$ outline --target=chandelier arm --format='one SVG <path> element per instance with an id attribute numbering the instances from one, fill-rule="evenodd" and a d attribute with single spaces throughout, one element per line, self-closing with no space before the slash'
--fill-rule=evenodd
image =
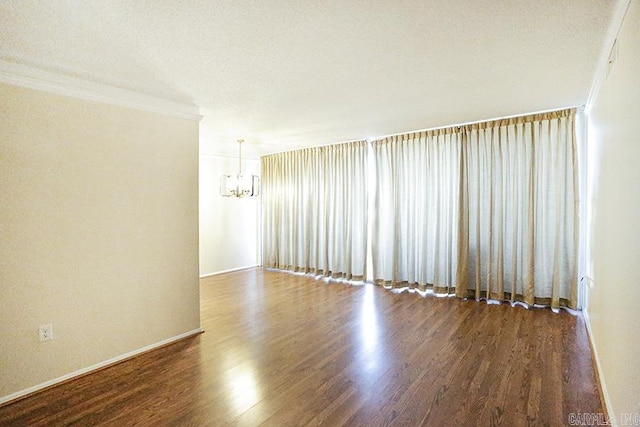
<path id="1" fill-rule="evenodd" d="M 242 175 L 242 140 L 238 140 L 239 146 L 239 175 Z"/>

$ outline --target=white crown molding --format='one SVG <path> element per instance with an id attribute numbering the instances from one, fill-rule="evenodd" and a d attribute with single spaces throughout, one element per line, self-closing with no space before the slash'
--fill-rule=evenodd
<path id="1" fill-rule="evenodd" d="M 199 107 L 148 95 L 124 89 L 85 80 L 32 67 L 22 64 L 0 60 L 0 82 L 58 94 L 81 99 L 99 102 L 141 110 L 156 113 L 164 114 L 191 120 L 200 121 L 202 117 L 199 113 Z"/>

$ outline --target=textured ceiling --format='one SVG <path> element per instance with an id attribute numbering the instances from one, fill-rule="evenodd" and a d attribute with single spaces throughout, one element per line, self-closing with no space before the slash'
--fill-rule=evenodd
<path id="1" fill-rule="evenodd" d="M 252 156 L 306 146 L 319 145 L 516 114 L 585 104 L 616 1 L 603 0 L 411 0 L 264 0 L 260 1 L 76 0 L 0 0 L 0 59 L 16 62 L 199 106 L 204 117 L 201 123 L 201 152 L 236 154 L 235 138 L 245 138 L 245 150 Z"/>

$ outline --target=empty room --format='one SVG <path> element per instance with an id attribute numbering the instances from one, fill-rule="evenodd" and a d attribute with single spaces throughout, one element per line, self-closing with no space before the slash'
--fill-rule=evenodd
<path id="1" fill-rule="evenodd" d="M 640 261 L 640 0 L 312 1 L 159 1 L 0 0 L 0 426 L 104 425 L 303 426 L 640 425 Z"/>

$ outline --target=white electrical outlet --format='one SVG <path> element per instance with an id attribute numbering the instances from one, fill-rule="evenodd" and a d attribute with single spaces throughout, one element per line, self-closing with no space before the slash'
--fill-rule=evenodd
<path id="1" fill-rule="evenodd" d="M 42 342 L 50 340 L 54 339 L 53 338 L 53 325 L 51 324 L 46 324 L 48 325 L 43 325 L 39 327 L 39 341 Z"/>

